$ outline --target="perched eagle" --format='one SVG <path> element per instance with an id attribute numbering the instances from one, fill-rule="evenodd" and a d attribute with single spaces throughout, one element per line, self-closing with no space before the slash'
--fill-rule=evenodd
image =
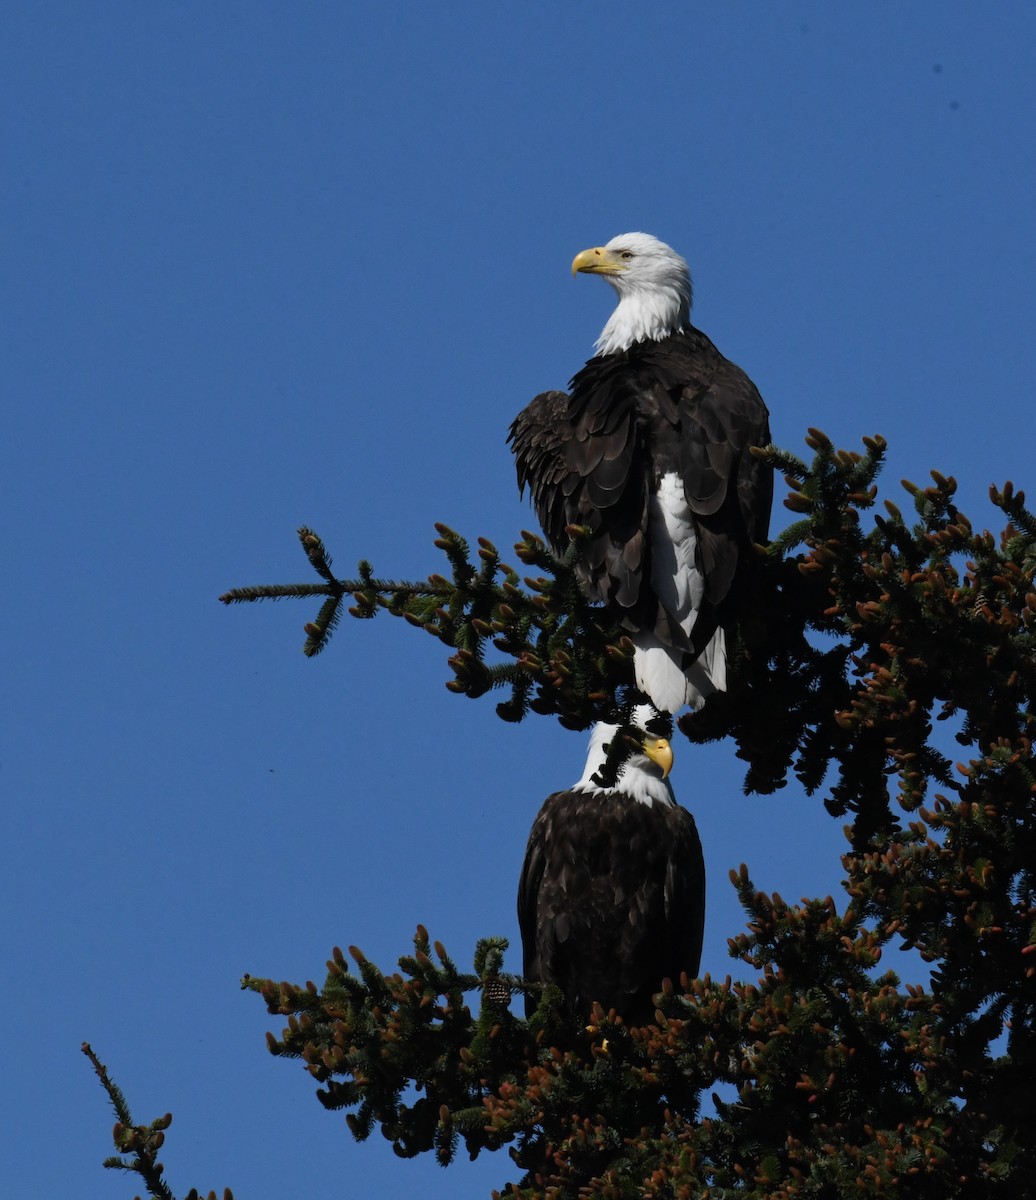
<path id="1" fill-rule="evenodd" d="M 547 539 L 558 553 L 569 547 L 571 524 L 590 530 L 579 568 L 588 598 L 608 605 L 634 641 L 636 683 L 660 711 L 674 713 L 686 703 L 698 708 L 709 694 L 726 687 L 726 637 L 738 568 L 751 544 L 767 538 L 773 474 L 749 454 L 749 448 L 769 444 L 768 413 L 756 387 L 741 369 L 723 357 L 708 338 L 690 324 L 691 282 L 686 261 L 668 246 L 645 233 L 629 233 L 576 255 L 572 271 L 602 275 L 618 292 L 619 302 L 596 343 L 597 353 L 571 381 L 569 393 L 549 392 L 537 396 L 512 424 L 510 434 L 521 492 L 527 487 Z"/>
<path id="2" fill-rule="evenodd" d="M 593 730 L 583 776 L 573 788 L 552 794 L 543 804 L 530 833 L 519 889 L 518 908 L 526 980 L 558 984 L 573 1015 L 585 1020 L 595 999 L 606 1009 L 613 1008 L 630 1024 L 646 1024 L 654 1014 L 653 995 L 660 991 L 664 977 L 679 983 L 681 972 L 696 976 L 702 947 L 706 871 L 694 817 L 677 803 L 666 777 L 673 761 L 669 741 L 639 729 L 642 748 L 623 763 L 613 788 L 602 787 L 594 780 L 606 762 L 608 746 L 621 727 L 599 723 Z M 525 1008 L 531 1013 L 536 1002 L 529 996 Z"/>

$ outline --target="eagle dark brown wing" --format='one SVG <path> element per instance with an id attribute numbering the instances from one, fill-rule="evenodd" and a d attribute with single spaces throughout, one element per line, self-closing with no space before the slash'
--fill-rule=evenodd
<path id="1" fill-rule="evenodd" d="M 520 487 L 527 487 L 547 538 L 558 552 L 568 547 L 567 525 L 585 525 L 591 531 L 581 575 L 589 598 L 610 605 L 624 626 L 632 631 L 651 630 L 667 645 L 683 646 L 693 658 L 722 621 L 740 557 L 752 542 L 766 540 L 772 494 L 772 472 L 748 454 L 749 447 L 769 444 L 768 412 L 755 386 L 740 368 L 727 360 L 701 331 L 689 328 L 656 342 L 641 342 L 622 352 L 592 358 L 572 380 L 570 393 L 550 392 L 537 397 L 516 419 L 508 436 L 515 454 Z M 678 474 L 696 530 L 695 564 L 705 577 L 705 597 L 691 644 L 653 586 L 648 502 L 665 474 Z"/>
<path id="2" fill-rule="evenodd" d="M 565 475 L 563 443 L 569 431 L 564 416 L 568 405 L 568 395 L 560 391 L 549 391 L 536 396 L 512 424 L 508 437 L 515 455 L 520 494 L 528 487 L 533 505 L 546 532 L 546 523 L 541 513 L 548 512 L 552 524 L 563 519 L 564 510 L 562 485 Z M 553 545 L 555 539 L 548 534 Z"/>

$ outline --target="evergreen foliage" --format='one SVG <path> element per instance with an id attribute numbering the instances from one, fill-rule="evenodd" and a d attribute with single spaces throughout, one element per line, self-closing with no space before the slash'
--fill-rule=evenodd
<path id="1" fill-rule="evenodd" d="M 504 940 L 483 939 L 467 974 L 421 928 L 397 972 L 385 974 L 355 948 L 334 952 L 323 987 L 244 979 L 288 1025 L 267 1040 L 273 1054 L 302 1060 L 326 1108 L 343 1110 L 358 1141 L 379 1129 L 401 1156 L 432 1154 L 440 1164 L 507 1146 L 520 1177 L 502 1193 L 511 1197 L 832 1200 L 860 1196 L 989 1199 L 1030 1195 L 1036 1165 L 1036 780 L 1031 753 L 1036 704 L 1036 519 L 1009 483 L 989 496 L 1008 521 L 1002 534 L 978 533 L 954 504 L 955 480 L 933 473 L 930 487 L 903 482 L 915 510 L 909 519 L 890 501 L 874 511 L 885 442 L 868 437 L 861 452 L 837 451 L 821 432 L 810 430 L 811 463 L 771 447 L 756 452 L 785 475 L 795 522 L 758 555 L 725 692 L 678 724 L 693 743 L 731 737 L 746 768 L 745 789 L 773 793 L 793 775 L 845 826 L 844 897 L 790 903 L 754 889 L 746 867 L 731 875 L 748 923 L 730 943 L 740 978 L 671 981 L 659 995 L 654 1022 L 636 1029 L 598 1007 L 585 1030 L 567 1025 L 559 992 L 502 972 Z M 418 583 L 382 580 L 362 561 L 356 579 L 338 580 L 318 536 L 299 530 L 317 583 L 234 589 L 225 602 L 319 596 L 323 606 L 307 630 L 306 654 L 323 650 L 344 610 L 363 620 L 384 611 L 436 636 L 450 649 L 448 689 L 473 698 L 503 691 L 497 712 L 511 722 L 536 711 L 577 729 L 601 719 L 624 722 L 640 698 L 632 682 L 632 646 L 603 610 L 583 601 L 569 556 L 558 560 L 535 535 L 524 533 L 515 553 L 531 574 L 523 578 L 482 538 L 475 555 L 458 533 L 437 527 L 450 572 Z M 155 1157 L 169 1119 L 134 1127 L 120 1092 L 85 1046 L 117 1111 L 115 1167 L 140 1173 L 155 1196 L 171 1198 Z M 931 971 L 924 983 L 903 982 L 880 961 L 890 948 L 914 949 Z M 955 764 L 932 729 L 946 720 L 968 757 Z M 512 997 L 529 992 L 539 1000 L 528 1020 L 511 1012 Z M 626 751 L 616 738 L 611 776 Z"/>
<path id="2" fill-rule="evenodd" d="M 524 531 L 514 550 L 524 566 L 544 573 L 522 579 L 516 569 L 501 561 L 497 548 L 485 538 L 478 538 L 477 566 L 471 562 L 470 546 L 458 533 L 438 523 L 435 544 L 446 555 L 452 578 L 433 573 L 425 582 L 401 582 L 375 578 L 369 561 L 360 561 L 355 579 L 337 581 L 331 570 L 331 560 L 321 539 L 306 526 L 297 531 L 305 554 L 323 582 L 236 588 L 219 597 L 226 604 L 290 597 L 326 597 L 314 621 L 306 623 L 303 651 L 308 657 L 321 653 L 337 625 L 347 598 L 354 602 L 347 610 L 355 618 L 370 619 L 382 610 L 432 634 L 456 652 L 447 660 L 454 676 L 445 684 L 450 691 L 477 699 L 493 689 L 509 689 L 509 697 L 496 706 L 500 718 L 519 722 L 530 712 L 557 716 L 566 727 L 582 729 L 597 720 L 626 717 L 640 696 L 631 685 L 633 646 L 602 609 L 585 603 L 573 568 L 581 529 L 573 526 L 574 548 L 559 560 L 537 535 Z"/>
<path id="3" fill-rule="evenodd" d="M 1015 1197 L 1028 1194 L 1036 1165 L 1036 1013 L 1036 778 L 1033 763 L 1036 519 L 1009 483 L 989 495 L 1009 521 L 1000 537 L 976 532 L 954 503 L 955 482 L 934 472 L 928 488 L 904 482 L 916 514 L 908 519 L 890 500 L 872 518 L 885 443 L 868 437 L 862 453 L 836 450 L 822 432 L 810 430 L 811 464 L 771 447 L 757 452 L 785 475 L 797 521 L 759 553 L 727 691 L 678 724 L 695 743 L 731 736 L 746 767 L 745 789 L 772 793 L 793 776 L 847 827 L 843 905 L 829 897 L 792 904 L 756 891 L 744 867 L 732 877 L 749 922 L 730 950 L 753 980 L 676 980 L 660 994 L 654 1023 L 636 1030 L 600 1010 L 586 1031 L 565 1027 L 556 989 L 546 987 L 527 1022 L 509 1011 L 510 997 L 534 987 L 501 972 L 503 943 L 480 942 L 473 972 L 463 975 L 421 928 L 398 973 L 384 974 L 354 948 L 355 973 L 336 949 L 323 988 L 245 978 L 288 1027 L 268 1041 L 274 1054 L 302 1059 L 326 1107 L 345 1110 L 355 1138 L 379 1128 L 402 1156 L 429 1153 L 448 1164 L 463 1143 L 470 1156 L 507 1145 L 522 1177 L 505 1188 L 511 1196 L 672 1198 Z M 440 638 L 451 649 L 449 689 L 473 697 L 506 688 L 498 713 L 510 721 L 538 711 L 579 729 L 598 719 L 625 720 L 634 701 L 630 642 L 578 591 L 570 557 L 559 560 L 527 533 L 515 552 L 536 574 L 524 580 L 482 539 L 475 564 L 462 537 L 440 525 L 438 541 L 452 572 L 418 584 L 379 580 L 365 562 L 354 580 L 338 581 L 317 535 L 299 532 L 320 584 L 234 590 L 225 602 L 308 595 L 326 598 L 308 632 L 307 654 L 322 650 L 349 596 L 354 618 L 387 611 Z M 915 948 L 932 969 L 923 987 L 879 966 L 887 947 Z M 956 765 L 932 739 L 933 722 L 951 719 L 970 758 Z"/>
<path id="4" fill-rule="evenodd" d="M 157 1155 L 165 1141 L 165 1132 L 172 1123 L 172 1115 L 168 1113 L 146 1126 L 134 1124 L 125 1096 L 109 1075 L 106 1067 L 100 1061 L 89 1044 L 84 1042 L 81 1048 L 91 1063 L 118 1117 L 112 1135 L 115 1146 L 119 1153 L 104 1160 L 103 1167 L 138 1174 L 147 1188 L 149 1200 L 176 1200 L 164 1177 L 164 1168 Z M 201 1200 L 199 1192 L 193 1188 L 185 1195 L 185 1200 Z M 221 1200 L 233 1200 L 231 1189 L 225 1188 Z M 204 1200 L 217 1200 L 216 1193 L 210 1190 Z"/>

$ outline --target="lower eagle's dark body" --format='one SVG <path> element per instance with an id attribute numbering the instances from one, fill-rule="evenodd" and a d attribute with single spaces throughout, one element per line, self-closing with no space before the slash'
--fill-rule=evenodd
<path id="1" fill-rule="evenodd" d="M 510 432 L 521 490 L 528 489 L 546 537 L 558 553 L 569 547 L 568 525 L 585 526 L 589 531 L 579 570 L 588 598 L 608 605 L 622 627 L 673 648 L 687 666 L 701 654 L 718 628 L 729 621 L 735 578 L 749 546 L 767 537 L 772 491 L 772 471 L 750 455 L 749 448 L 770 443 L 767 408 L 749 377 L 720 353 L 706 335 L 690 326 L 656 341 L 639 341 L 625 350 L 593 357 L 571 381 L 569 394 L 553 391 L 538 395 L 514 421 Z"/>
<path id="2" fill-rule="evenodd" d="M 530 834 L 519 890 L 518 909 L 524 952 L 524 975 L 529 980 L 558 985 L 572 1014 L 585 1021 L 595 1000 L 606 1010 L 614 1008 L 628 1024 L 646 1024 L 654 1014 L 653 996 L 667 977 L 678 986 L 681 973 L 695 977 L 700 961 L 705 907 L 705 870 L 700 840 L 692 815 L 677 804 L 643 803 L 617 792 L 566 791 L 553 794 L 543 804 Z M 530 996 L 525 1007 L 530 1013 L 537 1003 Z"/>

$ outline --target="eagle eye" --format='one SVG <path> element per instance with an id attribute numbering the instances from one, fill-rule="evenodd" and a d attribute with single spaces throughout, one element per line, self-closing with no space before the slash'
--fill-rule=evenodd
<path id="1" fill-rule="evenodd" d="M 624 250 L 620 252 L 620 257 L 625 260 L 630 260 L 635 256 L 633 252 L 629 250 Z"/>

